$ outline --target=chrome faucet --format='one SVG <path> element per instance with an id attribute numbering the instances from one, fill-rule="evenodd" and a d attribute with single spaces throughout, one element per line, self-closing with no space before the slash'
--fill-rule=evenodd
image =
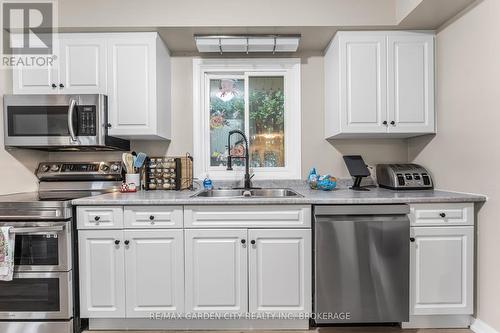
<path id="1" fill-rule="evenodd" d="M 228 135 L 228 145 L 227 168 L 228 171 L 233 170 L 232 165 L 232 159 L 237 158 L 241 159 L 244 158 L 245 160 L 245 170 L 244 185 L 244 189 L 249 189 L 253 188 L 252 186 L 251 179 L 254 175 L 250 175 L 249 168 L 249 147 L 248 140 L 246 136 L 242 131 L 238 130 L 231 130 Z M 230 139 L 233 134 L 239 134 L 243 138 L 245 145 L 245 156 L 231 156 Z"/>

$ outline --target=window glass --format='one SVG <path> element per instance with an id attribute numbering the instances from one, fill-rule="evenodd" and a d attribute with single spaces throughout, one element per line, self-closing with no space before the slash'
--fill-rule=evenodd
<path id="1" fill-rule="evenodd" d="M 236 129 L 245 132 L 245 108 L 244 79 L 232 78 L 224 78 L 210 79 L 209 121 L 210 131 L 210 166 L 225 166 L 227 155 L 227 139 L 229 131 Z M 235 160 L 235 165 L 242 165 L 245 163 L 240 160 Z M 238 149 L 243 146 L 239 143 Z"/>
<path id="2" fill-rule="evenodd" d="M 284 78 L 281 76 L 256 76 L 254 77 L 249 77 L 249 123 L 251 167 L 285 167 L 284 132 Z"/>

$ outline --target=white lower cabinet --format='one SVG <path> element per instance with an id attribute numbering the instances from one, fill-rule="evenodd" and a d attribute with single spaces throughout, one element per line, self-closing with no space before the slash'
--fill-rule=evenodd
<path id="1" fill-rule="evenodd" d="M 123 231 L 119 230 L 87 230 L 79 232 L 79 248 L 80 310 L 82 318 L 121 318 L 125 317 L 125 285 L 124 262 Z"/>
<path id="2" fill-rule="evenodd" d="M 183 230 L 178 229 L 170 230 L 87 230 L 79 232 L 80 294 L 81 318 L 149 318 L 151 312 L 184 312 Z"/>
<path id="3" fill-rule="evenodd" d="M 264 312 L 269 313 L 275 312 L 286 313 L 303 313 L 310 312 L 312 303 L 311 296 L 311 229 L 303 229 L 289 230 L 285 229 L 256 229 L 247 231 L 250 242 L 249 255 L 249 312 L 254 313 Z"/>
<path id="4" fill-rule="evenodd" d="M 209 312 L 213 313 L 222 312 L 247 312 L 247 306 L 247 234 L 247 229 L 192 229 L 185 231 L 185 263 L 186 283 L 186 312 Z"/>
<path id="5" fill-rule="evenodd" d="M 473 314 L 473 274 L 474 226 L 454 227 L 445 227 L 411 227 L 411 234 L 410 264 L 411 275 L 410 288 L 411 294 L 410 299 L 411 315 L 446 315 Z"/>
<path id="6" fill-rule="evenodd" d="M 311 311 L 311 229 L 190 229 L 185 231 L 186 289 L 186 312 L 231 312 L 302 313 Z"/>
<path id="7" fill-rule="evenodd" d="M 126 298 L 126 318 L 149 318 L 151 312 L 171 313 L 182 313 L 184 306 L 184 274 L 183 251 L 183 230 L 124 230 L 125 256 Z"/>

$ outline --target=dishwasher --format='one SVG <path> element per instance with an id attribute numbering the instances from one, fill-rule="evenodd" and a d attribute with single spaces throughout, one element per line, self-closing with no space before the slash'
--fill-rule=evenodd
<path id="1" fill-rule="evenodd" d="M 316 324 L 394 323 L 409 321 L 409 246 L 410 224 L 408 216 L 409 206 L 403 205 L 345 205 L 315 206 L 314 211 L 314 273 L 314 311 Z"/>

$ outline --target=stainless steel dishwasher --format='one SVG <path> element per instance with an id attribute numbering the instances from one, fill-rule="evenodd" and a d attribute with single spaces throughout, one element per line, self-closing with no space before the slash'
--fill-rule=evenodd
<path id="1" fill-rule="evenodd" d="M 369 323 L 392 323 L 408 321 L 409 317 L 409 245 L 410 225 L 408 217 L 409 209 L 408 205 L 336 205 L 334 206 L 315 206 L 314 211 L 315 218 L 314 261 L 315 268 L 314 289 L 314 301 L 315 323 L 320 324 L 334 323 L 338 324 Z"/>

